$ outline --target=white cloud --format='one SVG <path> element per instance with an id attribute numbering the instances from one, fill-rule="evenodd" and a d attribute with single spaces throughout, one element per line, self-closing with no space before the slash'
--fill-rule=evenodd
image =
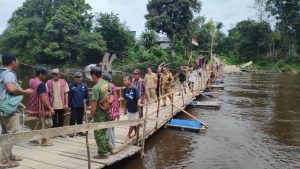
<path id="1" fill-rule="evenodd" d="M 224 23 L 224 27 L 223 30 L 227 30 L 231 28 L 235 23 L 244 19 L 250 18 L 254 16 L 254 11 L 250 8 L 253 4 L 255 0 L 202 0 L 203 6 L 200 14 L 205 15 L 208 19 L 212 19 L 215 21 Z M 148 0 L 86 0 L 92 7 L 94 12 L 113 12 L 119 14 L 121 21 L 125 21 L 132 31 L 134 30 L 140 33 L 144 30 L 144 26 L 145 22 L 144 16 L 147 12 L 146 7 Z M 14 10 L 21 6 L 24 0 L 0 0 L 0 33 L 7 27 L 7 22 L 11 16 Z"/>

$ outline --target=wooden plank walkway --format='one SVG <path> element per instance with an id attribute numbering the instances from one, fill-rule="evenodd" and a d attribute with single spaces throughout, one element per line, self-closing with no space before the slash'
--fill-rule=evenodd
<path id="1" fill-rule="evenodd" d="M 17 155 L 21 156 L 24 160 L 20 162 L 20 169 L 55 169 L 59 168 L 68 169 L 74 168 L 79 169 L 84 169 L 88 168 L 86 146 L 84 137 L 77 136 L 72 138 L 55 138 L 50 140 L 55 146 L 47 147 L 35 146 L 28 143 L 20 143 L 15 146 L 13 152 Z M 163 127 L 171 118 L 181 111 L 174 106 L 171 106 L 171 102 L 167 98 L 167 107 L 159 107 L 159 114 L 157 114 L 158 103 L 152 102 L 148 107 L 148 114 L 147 118 L 158 118 L 158 121 L 147 121 L 146 126 L 145 139 L 146 139 L 156 132 L 159 128 Z M 110 155 L 108 159 L 95 159 L 91 158 L 91 167 L 97 169 L 109 166 L 119 161 L 136 154 L 141 151 L 141 147 L 131 145 L 114 155 Z M 187 89 L 187 93 L 182 96 L 178 96 L 178 90 L 174 95 L 174 103 L 177 107 L 184 108 L 192 102 L 195 98 L 203 90 L 208 78 L 203 78 L 195 84 L 194 89 L 195 93 Z M 123 126 L 119 127 L 115 127 L 115 131 L 117 147 L 124 145 L 129 126 Z M 90 132 L 89 141 L 91 156 L 96 155 L 97 147 L 92 132 Z M 143 127 L 141 127 L 139 140 L 142 140 Z M 121 120 L 126 120 L 127 116 L 121 115 Z M 144 106 L 144 115 L 146 110 Z"/>

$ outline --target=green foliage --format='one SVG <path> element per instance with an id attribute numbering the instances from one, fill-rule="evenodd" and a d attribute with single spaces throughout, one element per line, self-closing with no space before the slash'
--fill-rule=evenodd
<path id="1" fill-rule="evenodd" d="M 158 33 L 164 33 L 170 38 L 171 44 L 172 57 L 175 58 L 176 54 L 175 54 L 173 38 L 176 33 L 184 33 L 186 29 L 188 29 L 191 22 L 193 18 L 193 12 L 198 13 L 201 7 L 201 4 L 199 0 L 179 0 L 175 1 L 165 0 L 150 0 L 147 5 L 147 9 L 148 13 L 145 17 L 147 21 L 146 24 L 147 28 L 155 30 Z"/>
<path id="2" fill-rule="evenodd" d="M 233 51 L 234 54 L 240 62 L 246 62 L 251 60 L 253 61 L 257 61 L 261 59 L 265 56 L 268 51 L 269 47 L 268 45 L 269 43 L 269 35 L 272 31 L 269 24 L 265 22 L 257 22 L 253 20 L 246 20 L 238 23 L 233 29 L 229 30 L 229 34 L 226 43 L 230 44 L 230 46 L 228 46 L 228 50 Z"/>
<path id="3" fill-rule="evenodd" d="M 144 47 L 148 49 L 153 46 L 157 44 L 157 42 L 158 36 L 155 31 L 151 30 L 148 30 L 144 32 L 143 31 L 140 37 L 140 42 Z"/>
<path id="4" fill-rule="evenodd" d="M 16 10 L 9 21 L 6 29 L 0 39 L 1 52 L 8 51 L 14 51 L 23 62 L 56 64 L 58 63 L 75 62 L 87 60 L 86 56 L 91 54 L 92 56 L 99 55 L 105 50 L 105 43 L 100 34 L 91 33 L 92 25 L 92 16 L 89 12 L 91 8 L 84 0 L 76 0 L 72 1 L 66 0 L 28 0 L 23 3 L 23 6 Z M 85 38 L 90 36 L 90 39 Z"/>
<path id="5" fill-rule="evenodd" d="M 103 37 L 103 38 L 106 42 L 108 50 L 118 53 L 119 52 L 123 52 L 128 48 L 133 46 L 135 42 L 134 38 L 132 34 L 126 26 L 120 22 L 120 20 L 117 14 L 111 13 L 100 13 L 97 17 L 96 19 L 97 21 L 95 29 L 95 32 L 100 32 Z"/>
<path id="6" fill-rule="evenodd" d="M 279 48 L 282 53 L 283 54 L 281 55 L 286 57 L 284 59 L 291 63 L 294 62 L 300 62 L 300 17 L 299 13 L 300 9 L 300 5 L 299 0 L 267 0 L 266 5 L 266 10 L 268 11 L 275 17 L 276 21 L 276 29 L 280 32 L 281 36 L 280 41 L 280 48 Z"/>

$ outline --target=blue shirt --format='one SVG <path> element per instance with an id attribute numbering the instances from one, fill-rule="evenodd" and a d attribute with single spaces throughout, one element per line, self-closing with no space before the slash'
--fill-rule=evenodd
<path id="1" fill-rule="evenodd" d="M 88 88 L 86 84 L 84 83 L 77 84 L 76 82 L 72 82 L 71 84 L 70 82 L 69 88 L 70 90 L 68 96 L 69 94 L 69 106 L 72 108 L 83 108 L 84 106 L 84 99 L 86 99 L 87 105 L 88 106 L 90 101 L 89 98 Z"/>
<path id="2" fill-rule="evenodd" d="M 134 87 L 128 88 L 126 87 L 124 90 L 124 97 L 126 101 L 126 107 L 129 113 L 134 113 L 138 112 L 138 100 L 140 97 L 139 91 L 137 87 L 133 86 Z"/>

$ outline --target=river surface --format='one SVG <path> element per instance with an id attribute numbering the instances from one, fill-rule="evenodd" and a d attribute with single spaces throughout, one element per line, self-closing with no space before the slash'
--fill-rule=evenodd
<path id="1" fill-rule="evenodd" d="M 139 156 L 127 159 L 111 168 L 140 169 L 179 169 L 183 168 L 194 169 L 300 169 L 300 75 L 282 74 L 250 74 L 241 74 L 229 75 L 224 78 L 226 87 L 224 91 L 220 92 L 218 99 L 223 102 L 222 106 L 220 110 L 206 110 L 194 108 L 187 109 L 202 120 L 209 124 L 209 128 L 205 134 L 200 134 L 186 131 L 182 131 L 165 128 L 150 138 L 146 143 L 145 158 L 141 160 Z M 189 118 L 181 114 L 178 118 Z"/>

